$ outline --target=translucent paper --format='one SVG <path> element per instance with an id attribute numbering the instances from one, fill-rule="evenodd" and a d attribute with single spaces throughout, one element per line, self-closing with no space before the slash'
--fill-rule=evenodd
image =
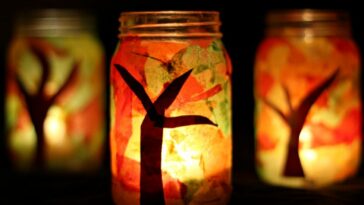
<path id="1" fill-rule="evenodd" d="M 153 38 L 123 37 L 117 49 L 111 64 L 111 156 L 113 185 L 112 189 L 114 200 L 117 204 L 145 204 L 151 201 L 156 203 L 175 204 L 227 204 L 231 190 L 232 145 L 231 132 L 231 83 L 230 79 L 231 67 L 227 54 L 219 40 L 214 38 L 188 39 L 180 38 L 169 39 L 165 38 Z"/>
<path id="2" fill-rule="evenodd" d="M 67 19 L 67 24 L 58 16 L 44 16 L 40 19 L 52 19 L 52 27 L 38 19 L 34 19 L 38 26 L 34 28 L 32 24 L 22 25 L 25 29 L 15 34 L 8 52 L 8 62 L 6 96 L 6 129 L 9 152 L 14 166 L 22 170 L 32 169 L 37 170 L 51 170 L 57 172 L 69 172 L 90 171 L 100 167 L 104 140 L 105 119 L 104 114 L 104 101 L 105 95 L 104 82 L 104 66 L 103 51 L 97 40 L 89 31 L 76 27 L 72 27 L 74 22 Z M 63 14 L 53 11 L 48 14 Z M 47 13 L 38 13 L 42 15 Z"/>
<path id="3" fill-rule="evenodd" d="M 351 39 L 344 37 L 294 36 L 290 37 L 268 37 L 261 43 L 256 56 L 255 70 L 256 128 L 256 157 L 257 169 L 261 177 L 266 181 L 274 184 L 298 187 L 313 187 L 326 185 L 343 180 L 355 174 L 359 165 L 361 153 L 361 110 L 359 74 L 360 60 L 358 50 Z"/>

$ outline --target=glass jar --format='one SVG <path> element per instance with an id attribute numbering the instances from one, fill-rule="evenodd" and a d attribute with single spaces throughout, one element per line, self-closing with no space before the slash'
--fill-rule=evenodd
<path id="1" fill-rule="evenodd" d="M 110 135 L 112 180 L 112 189 L 114 201 L 119 204 L 227 204 L 231 190 L 232 146 L 231 115 L 231 64 L 227 53 L 221 41 L 219 13 L 206 11 L 158 11 L 154 12 L 124 12 L 120 18 L 120 41 L 111 63 L 111 131 Z"/>
<path id="2" fill-rule="evenodd" d="M 45 170 L 59 172 L 87 172 L 100 168 L 102 157 L 105 134 L 105 105 L 104 57 L 103 50 L 95 35 L 91 18 L 78 11 L 50 9 L 46 10 L 37 10 L 26 12 L 19 16 L 8 52 L 6 92 L 6 128 L 8 148 L 14 166 L 22 170 L 32 169 L 37 170 Z"/>
<path id="3" fill-rule="evenodd" d="M 255 110 L 256 146 L 256 164 L 259 174 L 264 181 L 274 184 L 295 187 L 318 187 L 341 181 L 355 174 L 360 163 L 361 149 L 361 125 L 360 74 L 360 58 L 358 49 L 351 37 L 349 17 L 346 13 L 320 10 L 289 10 L 269 13 L 267 18 L 268 26 L 266 37 L 260 45 L 256 56 L 254 82 L 254 89 L 256 106 Z"/>

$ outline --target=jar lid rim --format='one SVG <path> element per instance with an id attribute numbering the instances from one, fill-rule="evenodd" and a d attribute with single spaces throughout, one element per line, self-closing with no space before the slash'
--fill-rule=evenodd
<path id="1" fill-rule="evenodd" d="M 221 13 L 219 11 L 209 10 L 158 10 L 154 11 L 129 11 L 121 12 L 121 15 L 140 15 L 157 14 L 217 14 Z"/>
<path id="2" fill-rule="evenodd" d="M 120 37 L 130 36 L 149 37 L 204 37 L 210 37 L 212 36 L 217 37 L 221 36 L 220 29 L 221 23 L 219 15 L 219 12 L 215 11 L 138 11 L 134 12 L 127 12 L 121 13 L 119 20 L 120 24 L 119 30 L 120 32 Z"/>
<path id="3" fill-rule="evenodd" d="M 291 9 L 287 10 L 274 10 L 269 12 L 266 17 L 266 21 L 268 25 L 280 24 L 282 23 L 315 22 L 321 22 L 344 21 L 349 21 L 349 14 L 346 12 L 342 10 L 308 9 Z"/>

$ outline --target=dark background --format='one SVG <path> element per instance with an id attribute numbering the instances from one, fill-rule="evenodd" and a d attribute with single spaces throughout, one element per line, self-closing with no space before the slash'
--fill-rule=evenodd
<path id="1" fill-rule="evenodd" d="M 2 115 L 0 119 L 0 204 L 34 203 L 39 204 L 111 204 L 108 142 L 105 146 L 105 156 L 104 165 L 98 173 L 94 175 L 71 176 L 67 175 L 58 176 L 32 175 L 20 175 L 12 171 L 8 163 L 5 148 L 4 125 L 4 93 L 6 49 L 12 36 L 13 22 L 16 11 L 38 8 L 64 8 L 85 9 L 92 12 L 97 20 L 97 34 L 105 49 L 107 68 L 118 41 L 117 37 L 119 24 L 118 19 L 120 12 L 124 11 L 145 10 L 216 10 L 221 12 L 223 41 L 230 55 L 233 65 L 233 114 L 234 126 L 233 175 L 234 190 L 231 204 L 266 204 L 290 204 L 294 203 L 303 204 L 359 204 L 364 201 L 364 178 L 363 168 L 361 168 L 356 178 L 350 180 L 345 183 L 318 190 L 294 190 L 278 187 L 272 187 L 261 183 L 256 176 L 254 166 L 254 140 L 253 117 L 254 104 L 253 97 L 253 74 L 254 56 L 258 45 L 264 36 L 264 18 L 267 11 L 278 9 L 310 8 L 325 9 L 339 9 L 349 12 L 352 18 L 353 37 L 360 48 L 364 49 L 364 6 L 360 6 L 360 1 L 348 0 L 323 0 L 295 1 L 283 0 L 267 1 L 259 0 L 253 1 L 229 0 L 186 0 L 182 1 L 172 0 L 67 0 L 59 1 L 49 0 L 13 0 L 0 3 L 0 106 Z"/>

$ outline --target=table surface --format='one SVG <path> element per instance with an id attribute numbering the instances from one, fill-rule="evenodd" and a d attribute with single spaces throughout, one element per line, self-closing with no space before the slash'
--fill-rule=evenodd
<path id="1" fill-rule="evenodd" d="M 110 192 L 110 174 L 104 171 L 102 171 L 94 175 L 70 176 L 21 175 L 9 172 L 2 173 L 0 184 L 1 191 L 0 204 L 65 204 L 69 205 L 96 204 L 113 204 Z M 242 204 L 246 201 L 246 204 L 296 204 L 312 204 L 327 205 L 336 204 L 364 204 L 364 177 L 356 177 L 345 182 L 320 189 L 314 190 L 290 189 L 282 187 L 269 186 L 261 182 L 254 174 L 238 172 L 234 174 L 233 192 L 230 204 Z"/>

